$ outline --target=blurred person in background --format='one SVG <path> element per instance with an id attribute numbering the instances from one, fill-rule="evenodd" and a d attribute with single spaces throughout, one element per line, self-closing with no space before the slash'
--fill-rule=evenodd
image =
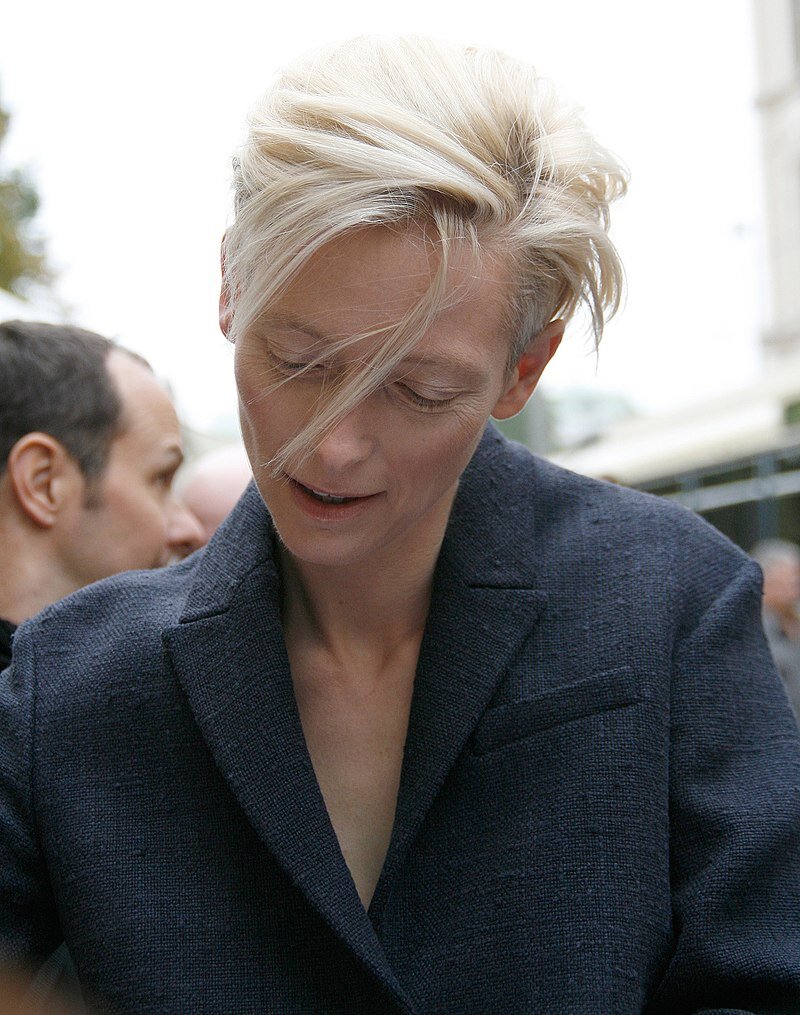
<path id="1" fill-rule="evenodd" d="M 239 443 L 210 451 L 187 466 L 178 488 L 178 495 L 182 503 L 197 519 L 202 530 L 203 544 L 207 543 L 238 501 L 252 477 L 252 471 L 244 448 Z"/>
<path id="2" fill-rule="evenodd" d="M 758 566 L 700 518 L 670 502 L 564 471 L 504 439 L 491 422 L 522 410 L 577 310 L 587 311 L 596 341 L 619 302 L 623 270 L 608 234 L 609 205 L 625 188 L 625 172 L 579 117 L 529 65 L 496 52 L 418 38 L 357 38 L 287 67 L 255 110 L 235 167 L 235 219 L 225 235 L 220 325 L 232 343 L 242 432 L 255 479 L 206 549 L 171 568 L 110 578 L 55 606 L 21 629 L 12 666 L 0 680 L 0 953 L 22 962 L 65 937 L 85 986 L 125 1015 L 212 1012 L 348 1015 L 533 1015 L 800 1011 L 800 738 L 762 633 Z M 193 146 L 176 146 L 170 178 L 191 170 Z M 683 265 L 676 265 L 671 291 L 679 308 Z"/>
<path id="3" fill-rule="evenodd" d="M 145 360 L 98 335 L 72 326 L 11 321 L 0 324 L 0 669 L 9 662 L 13 629 L 48 605 L 89 583 L 125 570 L 158 567 L 197 548 L 203 539 L 198 522 L 176 499 L 171 485 L 184 456 L 175 407 Z"/>
<path id="4" fill-rule="evenodd" d="M 763 572 L 763 617 L 765 633 L 777 668 L 782 678 L 796 718 L 800 721 L 800 547 L 789 541 L 777 539 L 760 541 L 751 551 L 751 555 L 761 567 Z"/>

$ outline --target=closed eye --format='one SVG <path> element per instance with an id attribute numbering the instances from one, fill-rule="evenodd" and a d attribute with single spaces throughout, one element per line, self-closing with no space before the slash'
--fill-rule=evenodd
<path id="1" fill-rule="evenodd" d="M 271 351 L 268 353 L 270 361 L 275 368 L 286 373 L 294 373 L 313 368 L 314 364 L 307 362 L 297 362 L 285 360 Z"/>
<path id="2" fill-rule="evenodd" d="M 453 402 L 457 396 L 451 396 L 439 399 L 434 399 L 423 396 L 413 388 L 402 382 L 398 382 L 397 385 L 404 397 L 413 403 L 413 404 L 422 408 L 433 410 L 444 408 Z"/>

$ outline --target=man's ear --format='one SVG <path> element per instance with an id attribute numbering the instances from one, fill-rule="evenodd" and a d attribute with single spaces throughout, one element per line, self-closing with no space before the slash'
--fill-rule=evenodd
<path id="1" fill-rule="evenodd" d="M 219 303 L 219 325 L 223 334 L 227 339 L 231 327 L 233 315 L 232 302 L 232 297 L 226 271 L 225 235 L 223 235 L 220 250 L 221 278 L 221 285 Z"/>
<path id="2" fill-rule="evenodd" d="M 519 413 L 524 407 L 534 390 L 545 368 L 557 350 L 563 337 L 566 321 L 558 319 L 549 323 L 530 344 L 518 361 L 512 372 L 504 392 L 492 410 L 492 416 L 497 419 L 507 419 Z"/>
<path id="3" fill-rule="evenodd" d="M 22 512 L 36 525 L 42 528 L 52 528 L 68 499 L 74 495 L 76 485 L 85 483 L 79 468 L 61 443 L 49 435 L 41 432 L 32 432 L 25 435 L 16 442 L 10 451 L 7 462 L 7 472 L 11 488 Z"/>

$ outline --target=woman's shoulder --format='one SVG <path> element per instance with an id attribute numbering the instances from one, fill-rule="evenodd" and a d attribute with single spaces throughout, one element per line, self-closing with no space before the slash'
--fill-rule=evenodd
<path id="1" fill-rule="evenodd" d="M 677 502 L 629 488 L 614 482 L 580 475 L 533 454 L 527 448 L 506 439 L 492 427 L 476 455 L 473 497 L 492 496 L 497 512 L 520 540 L 549 557 L 555 554 L 601 564 L 607 571 L 634 566 L 679 573 L 722 571 L 727 575 L 739 570 L 749 559 L 744 552 L 704 519 Z"/>

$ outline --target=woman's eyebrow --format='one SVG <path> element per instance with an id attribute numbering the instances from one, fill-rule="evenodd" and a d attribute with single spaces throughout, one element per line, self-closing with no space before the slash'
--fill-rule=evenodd
<path id="1" fill-rule="evenodd" d="M 400 368 L 407 370 L 412 370 L 419 367 L 456 375 L 459 381 L 469 384 L 479 385 L 483 383 L 485 377 L 482 371 L 463 360 L 441 356 L 416 356 L 412 355 L 401 361 Z"/>
<path id="2" fill-rule="evenodd" d="M 264 318 L 265 322 L 283 327 L 303 333 L 321 343 L 329 341 L 328 337 L 324 335 L 311 326 L 293 318 L 278 314 L 272 314 Z"/>

